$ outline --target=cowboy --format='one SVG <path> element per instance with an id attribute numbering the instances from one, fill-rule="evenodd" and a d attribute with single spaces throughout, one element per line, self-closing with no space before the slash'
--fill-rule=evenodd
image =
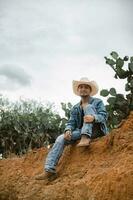
<path id="1" fill-rule="evenodd" d="M 96 82 L 95 81 L 91 81 L 84 77 L 79 80 L 81 81 L 73 81 L 73 92 L 77 95 L 81 97 L 81 99 L 79 103 L 74 106 L 71 110 L 70 115 L 70 119 L 69 119 L 63 134 L 57 137 L 57 138 L 53 146 L 47 156 L 45 164 L 45 172 L 42 174 L 35 177 L 36 180 L 53 179 L 56 177 L 56 167 L 61 156 L 63 152 L 65 145 L 71 144 L 80 139 L 80 141 L 77 145 L 77 147 L 82 147 L 89 146 L 92 139 L 95 138 L 103 136 L 107 134 L 107 128 L 106 124 L 107 118 L 107 113 L 104 105 L 101 99 L 92 97 L 93 96 L 97 94 L 98 90 L 98 86 Z"/>

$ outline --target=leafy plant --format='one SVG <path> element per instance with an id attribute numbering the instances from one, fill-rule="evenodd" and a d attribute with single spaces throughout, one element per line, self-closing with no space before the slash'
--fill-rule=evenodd
<path id="1" fill-rule="evenodd" d="M 65 112 L 66 118 L 61 118 L 59 114 L 55 111 L 53 111 L 53 106 L 52 104 L 44 105 L 42 103 L 31 100 L 21 100 L 18 102 L 13 103 L 11 102 L 6 98 L 4 98 L 1 94 L 0 99 L 0 151 L 3 155 L 3 157 L 7 157 L 9 154 L 13 153 L 19 155 L 25 153 L 31 149 L 36 148 L 38 148 L 50 144 L 48 143 L 53 143 L 57 136 L 63 132 L 67 118 L 69 114 L 69 110 L 67 106 L 68 105 L 62 104 Z"/>
<path id="2" fill-rule="evenodd" d="M 115 74 L 114 78 L 118 79 L 126 79 L 125 88 L 125 92 L 129 92 L 128 93 L 125 98 L 123 94 L 117 94 L 116 90 L 115 88 L 111 88 L 110 90 L 105 89 L 101 90 L 100 95 L 106 97 L 109 95 L 108 100 L 107 98 L 108 105 L 106 105 L 106 108 L 109 114 L 108 123 L 108 127 L 111 129 L 117 127 L 120 122 L 128 116 L 131 110 L 133 110 L 133 57 L 130 57 L 126 56 L 123 58 L 119 57 L 118 53 L 114 51 L 110 53 L 110 54 L 112 58 L 109 58 L 105 57 L 106 63 L 107 64 L 114 70 Z M 128 60 L 128 64 L 127 62 Z"/>

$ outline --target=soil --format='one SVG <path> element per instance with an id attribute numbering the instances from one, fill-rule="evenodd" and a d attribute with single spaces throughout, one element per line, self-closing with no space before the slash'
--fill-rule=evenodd
<path id="1" fill-rule="evenodd" d="M 38 181 L 34 179 L 35 175 L 43 172 L 43 167 L 44 161 L 49 149 L 45 148 L 34 150 L 21 157 L 16 157 L 0 160 L 0 200 L 71 200 L 133 200 L 133 113 L 132 111 L 127 120 L 119 128 L 115 129 L 107 136 L 93 140 L 89 148 L 87 147 L 83 147 L 77 148 L 75 144 L 66 147 L 57 167 L 58 178 L 51 182 L 45 181 Z"/>

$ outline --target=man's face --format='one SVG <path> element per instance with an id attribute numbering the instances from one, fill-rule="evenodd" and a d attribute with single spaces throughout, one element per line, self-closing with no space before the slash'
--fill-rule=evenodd
<path id="1" fill-rule="evenodd" d="M 79 84 L 78 91 L 80 96 L 82 97 L 89 96 L 91 92 L 91 87 L 90 86 L 85 84 L 81 84 L 80 86 Z"/>

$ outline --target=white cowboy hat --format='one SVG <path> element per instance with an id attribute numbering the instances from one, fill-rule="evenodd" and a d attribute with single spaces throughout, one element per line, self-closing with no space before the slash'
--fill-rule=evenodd
<path id="1" fill-rule="evenodd" d="M 90 81 L 88 78 L 84 77 L 80 79 L 80 81 L 73 80 L 72 84 L 73 86 L 73 91 L 76 95 L 80 96 L 78 90 L 79 85 L 84 84 L 89 85 L 91 87 L 91 91 L 90 96 L 94 96 L 96 93 L 97 95 L 97 93 L 99 89 L 97 83 L 94 81 Z"/>

